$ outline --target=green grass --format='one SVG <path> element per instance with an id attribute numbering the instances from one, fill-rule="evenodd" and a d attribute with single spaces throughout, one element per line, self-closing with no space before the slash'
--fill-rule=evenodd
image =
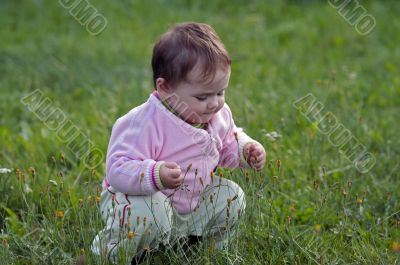
<path id="1" fill-rule="evenodd" d="M 233 60 L 231 81 L 226 98 L 235 116 L 235 122 L 266 147 L 270 163 L 261 176 L 252 172 L 247 180 L 240 171 L 233 171 L 231 177 L 243 187 L 247 197 L 247 209 L 241 223 L 238 236 L 233 238 L 231 248 L 223 253 L 204 248 L 193 257 L 185 258 L 182 252 L 154 255 L 157 263 L 187 264 L 199 258 L 205 263 L 214 264 L 236 261 L 241 264 L 399 264 L 399 254 L 392 250 L 392 243 L 400 241 L 399 167 L 400 141 L 398 136 L 400 112 L 400 34 L 400 3 L 396 1 L 361 1 L 368 11 L 376 18 L 376 27 L 368 36 L 361 36 L 325 1 L 228 1 L 224 0 L 214 1 L 89 1 L 109 20 L 106 29 L 99 36 L 92 36 L 56 1 L 22 1 L 2 0 L 0 6 L 0 167 L 14 169 L 10 174 L 0 174 L 0 264 L 74 264 L 76 259 L 84 252 L 87 264 L 96 264 L 89 250 L 93 237 L 102 226 L 96 202 L 105 169 L 103 162 L 93 170 L 86 167 L 71 151 L 66 144 L 21 102 L 21 98 L 38 89 L 98 148 L 105 154 L 112 125 L 117 118 L 146 100 L 152 89 L 150 62 L 153 42 L 173 23 L 190 20 L 209 23 L 215 28 L 224 42 Z M 377 159 L 371 172 L 360 174 L 342 154 L 291 104 L 297 99 L 311 92 Z M 264 133 L 276 130 L 283 137 L 275 142 L 269 142 Z M 63 218 L 56 218 L 57 211 L 65 213 Z M 278 172 L 276 162 L 280 158 L 282 166 Z M 62 153 L 67 159 L 59 160 Z"/>

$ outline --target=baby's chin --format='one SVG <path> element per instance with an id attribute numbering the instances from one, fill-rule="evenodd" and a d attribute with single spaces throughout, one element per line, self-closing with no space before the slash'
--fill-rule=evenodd
<path id="1" fill-rule="evenodd" d="M 198 123 L 208 123 L 212 118 L 215 114 L 214 113 L 212 114 L 204 115 L 204 119 L 202 116 L 201 120 L 202 121 Z"/>

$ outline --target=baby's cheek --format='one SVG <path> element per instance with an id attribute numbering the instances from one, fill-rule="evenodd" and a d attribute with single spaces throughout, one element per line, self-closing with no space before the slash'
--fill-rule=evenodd
<path id="1" fill-rule="evenodd" d="M 224 98 L 223 98 L 219 100 L 219 109 L 217 110 L 219 110 L 223 107 L 225 102 Z"/>

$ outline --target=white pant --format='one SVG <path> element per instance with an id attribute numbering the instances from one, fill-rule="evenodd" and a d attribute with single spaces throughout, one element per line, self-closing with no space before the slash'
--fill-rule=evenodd
<path id="1" fill-rule="evenodd" d="M 240 216 L 244 213 L 245 205 L 244 191 L 235 183 L 229 180 L 215 176 L 213 182 L 206 186 L 196 209 L 191 213 L 183 215 L 176 212 L 169 200 L 161 191 L 147 196 L 132 196 L 121 193 L 110 187 L 102 191 L 100 206 L 102 219 L 106 222 L 105 228 L 95 237 L 92 247 L 92 251 L 104 259 L 106 257 L 115 263 L 118 259 L 118 251 L 123 249 L 129 258 L 140 255 L 143 251 L 156 248 L 161 241 L 165 245 L 173 244 L 173 240 L 190 235 L 214 237 L 217 248 L 223 248 L 227 243 L 228 237 L 234 230 Z"/>

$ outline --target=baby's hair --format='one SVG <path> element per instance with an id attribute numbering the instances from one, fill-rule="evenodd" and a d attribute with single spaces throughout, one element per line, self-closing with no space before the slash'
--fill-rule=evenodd
<path id="1" fill-rule="evenodd" d="M 156 87 L 156 78 L 163 78 L 172 86 L 177 84 L 182 81 L 187 81 L 187 75 L 199 62 L 202 69 L 202 76 L 204 81 L 212 81 L 218 68 L 228 69 L 231 63 L 230 57 L 225 47 L 215 31 L 211 26 L 201 23 L 189 22 L 174 25 L 170 30 L 163 34 L 159 40 L 155 45 L 153 49 L 152 63 L 154 87 Z"/>

